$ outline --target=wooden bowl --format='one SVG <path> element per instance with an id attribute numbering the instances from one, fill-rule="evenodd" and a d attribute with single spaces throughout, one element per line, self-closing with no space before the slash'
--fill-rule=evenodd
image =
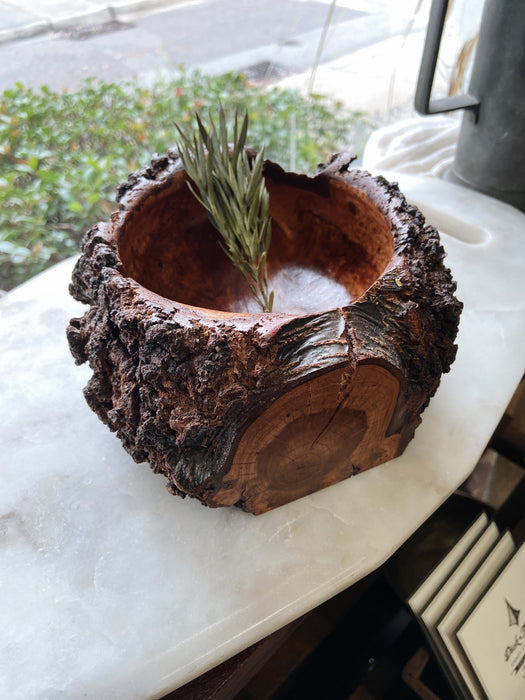
<path id="1" fill-rule="evenodd" d="M 95 225 L 86 235 L 70 288 L 75 298 L 91 306 L 82 319 L 72 319 L 67 334 L 76 363 L 88 361 L 94 372 L 84 392 L 91 409 L 117 434 L 135 461 L 149 461 L 154 471 L 166 475 L 171 492 L 196 497 L 208 506 L 236 505 L 257 515 L 401 455 L 420 421 L 420 415 L 456 356 L 455 340 L 462 304 L 454 297 L 455 285 L 444 263 L 437 230 L 425 224 L 422 214 L 405 200 L 396 185 L 349 167 L 352 157 L 338 153 L 314 178 L 285 172 L 277 165 L 266 161 L 264 172 L 272 217 L 272 242 L 268 261 L 270 286 L 275 292 L 274 312 L 261 314 L 242 277 L 220 249 L 218 235 L 187 186 L 187 176 L 175 151 L 133 174 L 118 192 L 119 209 L 108 222 Z"/>

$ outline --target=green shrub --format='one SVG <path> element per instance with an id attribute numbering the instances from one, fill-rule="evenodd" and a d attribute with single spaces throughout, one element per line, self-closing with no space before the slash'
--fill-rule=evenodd
<path id="1" fill-rule="evenodd" d="M 9 289 L 54 263 L 76 253 L 82 234 L 96 221 L 107 218 L 114 207 L 115 188 L 133 170 L 148 162 L 153 153 L 163 153 L 177 139 L 174 124 L 190 123 L 195 110 L 209 107 L 215 111 L 219 99 L 230 117 L 236 109 L 249 111 L 249 144 L 256 149 L 264 144 L 266 156 L 288 168 L 292 159 L 296 170 L 310 172 L 333 151 L 347 147 L 349 130 L 365 133 L 368 125 L 360 113 L 347 113 L 341 105 L 316 95 L 306 100 L 295 91 L 254 86 L 241 73 L 212 77 L 182 70 L 177 78 L 157 81 L 147 87 L 131 82 L 111 83 L 88 81 L 75 93 L 56 92 L 44 87 L 36 91 L 18 84 L 2 93 L 0 100 L 0 288 Z"/>

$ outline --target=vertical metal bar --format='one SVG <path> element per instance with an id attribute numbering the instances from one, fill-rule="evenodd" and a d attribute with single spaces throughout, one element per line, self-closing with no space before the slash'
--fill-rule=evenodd
<path id="1" fill-rule="evenodd" d="M 442 34 L 448 7 L 448 0 L 433 0 L 431 8 L 427 32 L 416 89 L 414 104 L 416 111 L 424 115 L 433 114 L 461 109 L 471 109 L 477 113 L 479 102 L 475 97 L 467 94 L 447 97 L 436 100 L 431 100 L 431 93 L 441 41 Z"/>

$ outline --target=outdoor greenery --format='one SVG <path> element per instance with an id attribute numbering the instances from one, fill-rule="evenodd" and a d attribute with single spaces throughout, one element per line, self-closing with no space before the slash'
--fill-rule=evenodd
<path id="1" fill-rule="evenodd" d="M 311 172 L 335 150 L 348 147 L 360 148 L 348 133 L 367 133 L 366 119 L 360 113 L 347 113 L 341 105 L 316 95 L 306 99 L 295 91 L 252 85 L 243 74 L 208 76 L 182 70 L 174 79 L 159 79 L 147 87 L 133 82 L 111 83 L 88 81 L 75 93 L 57 92 L 44 87 L 37 92 L 18 83 L 0 95 L 0 289 L 9 289 L 52 264 L 75 253 L 83 233 L 98 220 L 106 219 L 115 207 L 114 194 L 117 186 L 133 170 L 148 163 L 152 154 L 165 152 L 178 139 L 175 124 L 190 125 L 195 110 L 215 108 L 221 101 L 230 121 L 236 111 L 247 112 L 250 124 L 250 146 L 257 149 L 264 145 L 266 157 L 299 171 Z"/>

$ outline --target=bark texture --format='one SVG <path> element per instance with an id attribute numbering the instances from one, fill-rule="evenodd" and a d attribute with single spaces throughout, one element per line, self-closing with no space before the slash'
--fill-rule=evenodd
<path id="1" fill-rule="evenodd" d="M 186 187 L 186 177 L 175 151 L 130 176 L 118 192 L 119 209 L 108 222 L 97 224 L 86 234 L 70 288 L 72 295 L 90 307 L 81 319 L 72 319 L 66 333 L 76 363 L 89 362 L 94 374 L 83 392 L 90 407 L 116 433 L 136 462 L 149 462 L 155 472 L 165 474 L 171 492 L 196 497 L 208 506 L 236 505 L 258 514 L 400 455 L 413 436 L 421 414 L 456 356 L 455 338 L 461 310 L 436 229 L 425 224 L 422 214 L 405 200 L 396 185 L 349 167 L 352 157 L 339 153 L 312 178 L 288 173 L 269 161 L 264 168 L 274 229 L 269 262 L 270 284 L 276 290 L 276 313 L 257 313 L 242 278 L 222 253 L 205 213 Z"/>

